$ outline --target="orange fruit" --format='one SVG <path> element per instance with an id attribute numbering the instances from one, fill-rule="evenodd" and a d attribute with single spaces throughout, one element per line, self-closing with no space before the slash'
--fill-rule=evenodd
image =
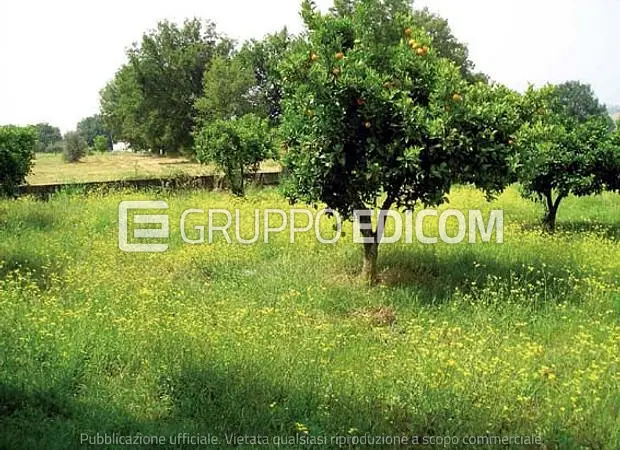
<path id="1" fill-rule="evenodd" d="M 343 52 L 337 52 L 335 56 L 337 60 L 341 60 L 344 59 L 345 56 Z"/>
<path id="2" fill-rule="evenodd" d="M 366 122 L 365 122 L 364 126 L 368 129 L 372 128 L 371 127 L 371 123 L 368 121 Z"/>
<path id="3" fill-rule="evenodd" d="M 333 75 L 335 76 L 339 76 L 341 72 L 342 71 L 338 68 L 334 68 L 332 71 Z"/>
<path id="4" fill-rule="evenodd" d="M 461 102 L 462 100 L 462 96 L 460 94 L 456 93 L 454 93 L 452 97 L 453 101 L 457 102 Z"/>
<path id="5" fill-rule="evenodd" d="M 410 35 L 411 37 L 412 32 L 411 28 L 406 28 L 404 31 L 405 36 L 409 37 Z"/>
<path id="6" fill-rule="evenodd" d="M 310 60 L 313 62 L 317 61 L 319 58 L 318 54 L 317 54 L 313 52 L 312 52 L 310 56 Z"/>

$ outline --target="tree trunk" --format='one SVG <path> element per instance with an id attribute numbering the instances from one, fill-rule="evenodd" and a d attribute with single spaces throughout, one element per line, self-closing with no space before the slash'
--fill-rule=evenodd
<path id="1" fill-rule="evenodd" d="M 381 240 L 383 231 L 385 226 L 386 217 L 379 213 L 379 216 L 376 230 L 372 230 L 372 217 L 363 215 L 358 218 L 360 225 L 365 225 L 365 229 L 361 233 L 363 237 L 371 239 L 373 241 L 363 244 L 364 252 L 364 261 L 361 275 L 361 279 L 364 284 L 373 285 L 377 280 L 377 265 L 379 244 Z M 388 195 L 380 210 L 383 211 L 389 210 L 394 201 L 392 196 Z M 372 210 L 366 209 L 365 211 L 369 212 Z"/>
<path id="2" fill-rule="evenodd" d="M 233 195 L 242 197 L 244 193 L 244 177 L 243 170 L 235 170 L 234 168 L 230 168 L 225 171 L 226 177 Z"/>
<path id="3" fill-rule="evenodd" d="M 547 210 L 543 219 L 543 225 L 546 231 L 550 233 L 554 233 L 556 224 L 557 211 L 553 208 Z"/>
<path id="4" fill-rule="evenodd" d="M 378 248 L 378 242 L 364 244 L 364 260 L 361 277 L 362 282 L 365 284 L 371 285 L 375 283 L 377 279 L 377 270 Z"/>
<path id="5" fill-rule="evenodd" d="M 363 243 L 364 259 L 361 275 L 361 282 L 368 285 L 374 284 L 376 280 L 378 251 L 378 240 L 376 234 L 372 229 L 372 218 L 368 215 L 360 215 L 358 219 L 360 226 L 361 235 L 366 239 L 370 239 L 372 241 Z M 366 209 L 365 212 L 370 214 L 371 210 Z"/>
<path id="6" fill-rule="evenodd" d="M 240 170 L 239 189 L 239 196 L 243 196 L 245 192 L 245 174 L 243 164 L 241 164 Z"/>
<path id="7" fill-rule="evenodd" d="M 546 231 L 550 233 L 554 233 L 556 228 L 557 213 L 560 203 L 565 196 L 564 194 L 558 194 L 558 196 L 553 202 L 552 193 L 548 192 L 545 196 L 546 200 L 546 211 L 545 215 L 543 219 L 543 225 Z"/>

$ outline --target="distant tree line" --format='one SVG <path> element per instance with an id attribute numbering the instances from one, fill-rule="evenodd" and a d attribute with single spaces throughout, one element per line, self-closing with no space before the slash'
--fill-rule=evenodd
<path id="1" fill-rule="evenodd" d="M 47 123 L 40 123 L 35 125 L 38 136 L 36 151 L 42 153 L 62 153 L 68 162 L 76 162 L 87 154 L 88 149 L 100 153 L 112 150 L 113 146 L 113 142 L 111 133 L 105 125 L 100 115 L 95 115 L 82 119 L 77 125 L 75 131 L 68 132 L 63 136 L 60 129 Z"/>

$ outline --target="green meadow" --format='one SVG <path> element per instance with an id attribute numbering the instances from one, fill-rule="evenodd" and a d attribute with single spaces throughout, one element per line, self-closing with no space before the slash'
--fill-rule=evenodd
<path id="1" fill-rule="evenodd" d="M 448 245 L 396 244 L 379 247 L 380 283 L 369 288 L 356 280 L 362 261 L 361 245 L 351 243 L 351 225 L 345 226 L 346 236 L 334 245 L 319 244 L 312 233 L 299 235 L 292 245 L 286 232 L 272 237 L 269 244 L 229 244 L 218 234 L 213 244 L 185 245 L 178 231 L 178 219 L 186 208 L 239 208 L 248 219 L 255 209 L 292 208 L 275 189 L 251 190 L 243 200 L 222 192 L 144 192 L 58 193 L 45 203 L 31 198 L 0 202 L 0 448 L 78 448 L 84 435 L 211 436 L 220 440 L 212 448 L 228 448 L 230 435 L 267 436 L 273 449 L 277 437 L 293 439 L 285 448 L 312 448 L 321 436 L 350 438 L 341 448 L 365 448 L 352 439 L 364 436 L 407 436 L 410 440 L 433 436 L 537 436 L 547 448 L 620 449 L 620 195 L 567 199 L 560 208 L 558 230 L 553 236 L 540 232 L 541 206 L 522 199 L 514 187 L 489 204 L 474 188 L 455 188 L 444 208 L 505 210 L 504 244 L 488 243 Z M 172 236 L 169 252 L 159 254 L 127 254 L 118 249 L 118 205 L 122 200 L 166 200 L 170 206 Z M 244 235 L 252 234 L 253 220 L 244 221 Z M 325 219 L 321 228 L 328 237 L 332 224 Z M 501 448 L 491 442 L 475 448 Z M 187 232 L 201 220 L 194 215 Z M 373 448 L 393 448 L 387 442 Z"/>

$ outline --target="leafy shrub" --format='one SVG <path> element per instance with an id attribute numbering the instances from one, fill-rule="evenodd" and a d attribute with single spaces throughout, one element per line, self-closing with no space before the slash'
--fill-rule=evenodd
<path id="1" fill-rule="evenodd" d="M 224 172 L 234 194 L 242 195 L 244 191 L 244 179 L 246 174 L 257 170 L 261 162 L 270 155 L 272 143 L 271 131 L 268 125 L 268 121 L 253 114 L 247 114 L 238 119 L 228 120 L 216 120 L 206 124 L 196 133 L 195 150 L 198 161 L 204 164 L 212 163 Z"/>
<path id="2" fill-rule="evenodd" d="M 87 143 L 81 135 L 76 132 L 70 132 L 65 135 L 65 142 L 64 157 L 65 161 L 70 163 L 77 162 L 86 155 L 87 149 Z"/>
<path id="3" fill-rule="evenodd" d="M 104 153 L 109 151 L 109 139 L 105 136 L 99 135 L 94 138 L 93 143 L 93 149 L 95 152 Z"/>
<path id="4" fill-rule="evenodd" d="M 37 144 L 37 130 L 31 127 L 0 126 L 0 195 L 4 196 L 14 194 L 17 187 L 24 182 L 31 169 L 34 156 L 34 152 Z"/>

